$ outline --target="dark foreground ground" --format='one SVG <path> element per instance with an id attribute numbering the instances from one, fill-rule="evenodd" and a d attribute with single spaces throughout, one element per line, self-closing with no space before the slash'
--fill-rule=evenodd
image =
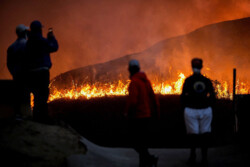
<path id="1" fill-rule="evenodd" d="M 50 113 L 52 119 L 55 125 L 48 125 L 47 128 L 39 128 L 49 134 L 52 132 L 51 129 L 56 129 L 64 123 L 72 128 L 82 136 L 81 140 L 87 147 L 87 153 L 83 154 L 73 153 L 66 158 L 67 166 L 70 167 L 138 167 L 138 156 L 127 140 L 129 136 L 127 128 L 127 121 L 122 115 L 125 104 L 125 97 L 114 97 L 112 98 L 104 98 L 88 100 L 60 100 L 49 103 Z M 235 115 L 232 109 L 233 103 L 229 100 L 218 100 L 214 110 L 214 118 L 212 126 L 213 137 L 211 143 L 208 154 L 209 166 L 214 167 L 242 167 L 249 166 L 250 154 L 249 139 L 249 113 L 249 106 L 248 108 L 249 98 L 244 103 L 240 104 L 239 109 L 245 111 L 241 114 L 237 113 L 240 127 L 238 132 L 235 134 Z M 160 118 L 151 130 L 151 142 L 149 145 L 151 153 L 159 156 L 159 167 L 187 167 L 186 163 L 189 153 L 188 144 L 186 141 L 185 129 L 183 117 L 183 113 L 179 104 L 179 96 L 159 96 L 161 107 L 161 114 Z M 15 150 L 8 150 L 11 154 L 6 155 L 2 148 L 1 153 L 5 154 L 2 158 L 7 156 L 8 161 L 15 162 L 16 160 L 12 153 L 19 153 L 20 149 L 26 148 L 28 150 L 26 154 L 21 154 L 26 160 L 27 165 L 18 165 L 21 166 L 31 166 L 29 162 L 34 155 L 29 153 L 32 151 L 37 151 L 38 154 L 42 153 L 39 149 L 35 150 L 34 146 L 39 147 L 44 147 L 44 144 L 40 144 L 34 140 L 30 143 L 30 139 L 36 134 L 43 134 L 28 130 L 21 134 L 18 128 L 9 127 L 14 131 L 6 131 L 9 133 L 0 133 L 3 140 L 7 136 L 10 136 L 11 141 L 17 141 L 17 146 L 11 144 L 9 140 L 4 140 L 6 143 L 0 143 L 4 148 L 8 145 Z M 59 146 L 60 150 L 64 150 L 69 143 L 67 142 L 62 145 L 53 137 L 48 137 L 48 134 L 37 138 L 40 143 L 47 141 Z M 45 148 L 45 156 L 41 156 L 38 160 L 36 156 L 32 163 L 43 162 L 43 159 L 50 159 L 58 162 L 51 154 L 46 154 Z M 9 113 L 6 108 L 1 108 L 1 121 L 5 119 Z M 198 154 L 196 167 L 200 166 L 200 150 L 196 150 Z M 24 146 L 18 145 L 18 137 L 22 139 L 22 143 L 29 146 Z M 57 134 L 64 139 L 68 136 L 62 137 L 60 132 L 56 130 Z M 43 126 L 39 125 L 29 127 L 28 129 L 38 127 Z M 24 142 L 24 137 L 27 132 L 27 142 Z M 13 132 L 17 137 L 11 138 Z M 21 163 L 22 158 L 18 156 Z M 49 144 L 48 148 L 53 148 Z M 30 125 L 24 122 L 24 125 Z"/>
<path id="2" fill-rule="evenodd" d="M 128 140 L 129 135 L 127 129 L 127 121 L 123 116 L 123 112 L 125 104 L 125 97 L 114 97 L 112 98 L 104 98 L 88 100 L 65 100 L 55 101 L 50 104 L 51 109 L 58 112 L 53 114 L 68 123 L 83 136 L 82 140 L 86 144 L 88 151 L 86 155 L 73 155 L 68 158 L 68 165 L 71 167 L 85 167 L 83 166 L 94 167 L 98 166 L 107 167 L 138 167 L 138 156 L 131 146 Z M 159 160 L 158 167 L 187 167 L 186 161 L 189 155 L 189 148 L 186 138 L 183 114 L 179 101 L 179 96 L 172 96 L 159 96 L 161 107 L 161 113 L 160 118 L 151 130 L 151 134 L 150 152 L 158 156 Z M 250 157 L 249 137 L 238 132 L 235 132 L 235 114 L 233 110 L 233 103 L 231 100 L 219 99 L 214 109 L 214 117 L 212 125 L 213 130 L 211 143 L 208 154 L 208 167 L 245 167 L 250 165 L 249 161 Z M 200 167 L 200 150 L 197 148 L 197 163 L 194 167 Z M 240 106 L 246 110 L 245 106 Z"/>
<path id="3" fill-rule="evenodd" d="M 118 148 L 102 147 L 95 144 L 91 142 L 84 138 L 81 140 L 87 145 L 88 151 L 86 155 L 78 154 L 73 155 L 67 158 L 67 163 L 69 167 L 138 167 L 138 156 L 134 150 L 130 148 Z M 249 149 L 240 145 L 236 144 L 231 144 L 217 147 L 211 147 L 208 152 L 208 167 L 246 167 L 250 165 L 249 159 L 250 157 Z M 150 153 L 151 153 L 159 157 L 158 167 L 189 167 L 186 163 L 189 155 L 189 149 L 181 148 L 176 149 L 172 148 L 155 148 L 149 149 Z M 203 167 L 200 163 L 200 150 L 197 150 L 197 163 L 192 167 Z"/>

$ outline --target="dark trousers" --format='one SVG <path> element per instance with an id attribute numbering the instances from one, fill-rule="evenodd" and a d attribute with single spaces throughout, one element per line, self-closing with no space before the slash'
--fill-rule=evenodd
<path id="1" fill-rule="evenodd" d="M 139 155 L 140 162 L 140 166 L 144 166 L 142 164 L 148 160 L 151 156 L 149 153 L 148 149 L 150 140 L 150 132 L 151 118 L 136 118 L 138 119 L 133 119 L 129 121 L 130 138 L 130 142 L 132 145 L 132 146 Z"/>
<path id="2" fill-rule="evenodd" d="M 211 143 L 210 143 L 212 139 L 211 134 L 212 133 L 206 133 L 202 134 L 189 134 L 188 137 L 191 148 L 190 151 L 190 157 L 189 159 L 190 163 L 194 163 L 196 158 L 196 148 L 201 148 L 202 162 L 205 163 L 207 162 L 207 156 L 208 148 Z"/>
<path id="3" fill-rule="evenodd" d="M 19 75 L 14 77 L 13 79 L 14 83 L 15 94 L 14 99 L 14 107 L 15 115 L 18 116 L 22 117 L 25 116 L 22 110 L 24 110 L 23 107 L 24 106 L 29 106 L 30 104 L 30 94 L 25 83 L 26 80 L 24 74 L 19 74 Z M 29 111 L 25 111 L 27 115 L 27 113 Z M 27 109 L 26 107 L 25 109 Z"/>
<path id="4" fill-rule="evenodd" d="M 33 93 L 34 97 L 33 119 L 35 121 L 43 123 L 47 123 L 49 118 L 48 115 L 48 106 L 47 102 L 49 95 L 49 85 L 50 81 L 49 79 L 50 77 L 49 70 L 41 70 L 37 71 L 33 71 L 28 73 L 27 78 L 27 83 L 29 92 Z"/>

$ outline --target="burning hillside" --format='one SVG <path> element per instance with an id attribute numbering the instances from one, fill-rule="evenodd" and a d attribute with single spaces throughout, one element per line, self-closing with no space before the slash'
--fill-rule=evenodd
<path id="1" fill-rule="evenodd" d="M 51 90 L 50 101 L 59 98 L 82 98 L 87 99 L 93 97 L 123 95 L 127 94 L 128 78 L 127 64 L 130 59 L 138 59 L 141 64 L 142 70 L 146 72 L 153 85 L 155 92 L 161 94 L 180 94 L 182 85 L 185 78 L 191 74 L 190 60 L 194 57 L 201 57 L 204 61 L 204 68 L 201 72 L 213 80 L 218 97 L 231 97 L 232 93 L 232 74 L 233 68 L 237 68 L 237 85 L 236 94 L 245 94 L 249 93 L 249 80 L 250 50 L 249 46 L 250 42 L 250 18 L 243 19 L 223 22 L 203 27 L 185 35 L 164 40 L 147 49 L 142 52 L 125 56 L 108 62 L 84 67 L 67 72 L 58 76 L 53 79 L 50 86 Z"/>

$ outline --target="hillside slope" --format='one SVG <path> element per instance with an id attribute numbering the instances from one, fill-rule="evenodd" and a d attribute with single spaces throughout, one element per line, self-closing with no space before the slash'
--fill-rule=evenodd
<path id="1" fill-rule="evenodd" d="M 66 88 L 72 85 L 72 80 L 75 84 L 99 82 L 109 82 L 116 81 L 119 79 L 124 80 L 128 80 L 127 64 L 130 59 L 138 59 L 141 64 L 142 70 L 148 73 L 150 79 L 160 79 L 167 80 L 176 78 L 179 71 L 187 75 L 191 74 L 190 61 L 193 57 L 201 57 L 204 61 L 203 73 L 205 73 L 214 80 L 222 79 L 231 81 L 233 68 L 237 68 L 239 74 L 238 76 L 243 80 L 247 80 L 250 73 L 249 67 L 250 63 L 250 17 L 237 20 L 227 21 L 206 26 L 184 35 L 164 40 L 159 42 L 142 52 L 129 55 L 103 63 L 88 66 L 72 70 L 64 73 L 58 76 L 53 79 L 52 86 L 59 88 Z"/>

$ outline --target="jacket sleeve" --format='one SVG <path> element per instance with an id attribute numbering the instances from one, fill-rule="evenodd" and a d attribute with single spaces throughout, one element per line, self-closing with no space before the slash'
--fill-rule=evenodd
<path id="1" fill-rule="evenodd" d="M 12 52 L 11 48 L 8 48 L 7 53 L 7 67 L 10 73 L 13 75 L 15 74 L 15 71 L 13 62 L 14 60 L 13 59 Z"/>
<path id="2" fill-rule="evenodd" d="M 135 83 L 133 82 L 131 82 L 128 89 L 129 90 L 129 94 L 127 100 L 126 108 L 125 111 L 125 115 L 131 116 L 131 114 L 136 114 L 134 113 L 136 110 L 136 106 L 138 102 L 138 89 Z"/>
<path id="3" fill-rule="evenodd" d="M 59 46 L 58 47 L 58 43 L 55 37 L 54 36 L 50 36 L 48 39 L 47 37 L 48 49 L 50 53 L 55 52 L 57 51 Z"/>
<path id="4" fill-rule="evenodd" d="M 187 92 L 188 88 L 188 84 L 186 80 L 185 81 L 183 85 L 182 92 L 180 96 L 180 99 L 181 107 L 184 109 L 186 105 L 186 99 L 188 95 L 188 90 Z"/>
<path id="5" fill-rule="evenodd" d="M 152 116 L 155 118 L 159 118 L 160 116 L 160 105 L 158 97 L 156 96 L 154 92 L 150 82 L 149 83 L 149 90 L 150 90 L 149 94 L 151 102 L 151 106 L 152 104 L 151 108 Z"/>
<path id="6" fill-rule="evenodd" d="M 214 88 L 212 83 L 210 80 L 209 85 L 209 92 L 210 96 L 209 97 L 209 101 L 211 106 L 214 107 L 216 100 L 216 96 Z"/>

